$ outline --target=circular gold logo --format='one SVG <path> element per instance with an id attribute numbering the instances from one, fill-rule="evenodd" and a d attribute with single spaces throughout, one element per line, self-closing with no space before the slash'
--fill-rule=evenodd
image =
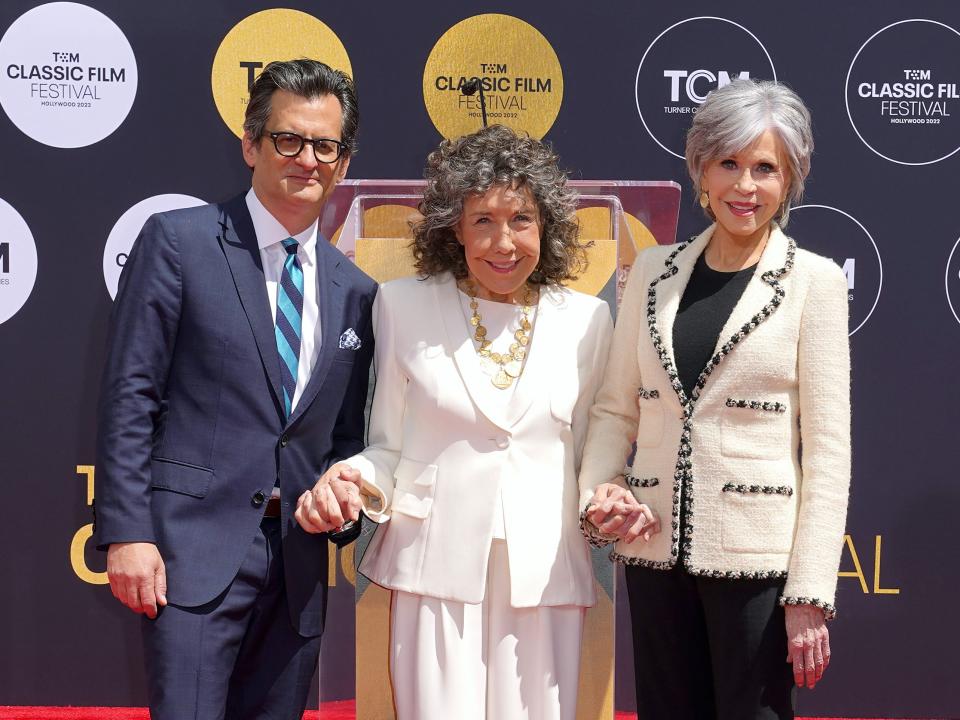
<path id="1" fill-rule="evenodd" d="M 242 127 L 246 105 L 249 100 L 249 90 L 262 68 L 272 61 L 308 58 L 319 60 L 352 76 L 350 61 L 343 43 L 327 25 L 311 15 L 291 9 L 269 9 L 248 16 L 233 27 L 224 38 L 215 55 L 211 76 L 212 91 L 217 108 L 226 125 L 238 138 L 242 136 Z"/>
<path id="2" fill-rule="evenodd" d="M 461 93 L 462 84 L 476 77 L 481 79 L 489 124 L 502 124 L 540 139 L 548 132 L 557 117 L 563 97 L 563 78 L 559 60 L 551 45 L 536 28 L 517 18 L 500 14 L 482 14 L 465 19 L 448 30 L 436 43 L 426 63 L 423 80 L 424 103 L 435 127 L 447 139 L 473 132 L 483 126 L 479 93 L 468 96 Z"/>
<path id="3" fill-rule="evenodd" d="M 619 267 L 632 265 L 638 251 L 657 244 L 656 239 L 647 227 L 636 217 L 624 211 L 620 216 L 619 241 L 614 237 L 612 217 L 609 209 L 604 207 L 585 207 L 577 210 L 576 214 L 580 229 L 580 240 L 591 243 L 587 251 L 588 267 L 569 285 L 572 289 L 595 296 L 599 294 Z"/>

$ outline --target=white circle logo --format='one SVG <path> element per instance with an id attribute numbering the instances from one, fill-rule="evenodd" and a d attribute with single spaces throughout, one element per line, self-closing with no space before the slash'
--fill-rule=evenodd
<path id="1" fill-rule="evenodd" d="M 871 151 L 888 161 L 904 165 L 925 165 L 935 163 L 954 155 L 960 147 L 960 33 L 952 27 L 933 20 L 909 19 L 888 25 L 872 35 L 859 49 L 851 62 L 846 78 L 845 99 L 848 118 L 856 134 Z"/>
<path id="2" fill-rule="evenodd" d="M 146 221 L 152 214 L 178 209 L 205 205 L 205 201 L 192 196 L 180 194 L 161 194 L 141 201 L 126 211 L 118 220 L 111 231 L 105 244 L 103 256 L 103 270 L 106 287 L 112 299 L 116 297 L 120 275 L 135 241 Z"/>
<path id="3" fill-rule="evenodd" d="M 0 323 L 5 322 L 16 314 L 28 299 L 34 286 L 37 273 L 38 263 L 36 246 L 31 232 L 25 221 L 12 206 L 0 198 Z"/>
<path id="4" fill-rule="evenodd" d="M 54 2 L 33 8 L 15 20 L 0 40 L 0 103 L 12 122 L 25 134 L 43 144 L 60 148 L 73 148 L 91 145 L 108 136 L 120 126 L 131 109 L 136 94 L 138 79 L 136 61 L 130 45 L 122 31 L 107 16 L 87 6 L 69 2 Z"/>
<path id="5" fill-rule="evenodd" d="M 960 251 L 960 239 L 958 239 L 951 250 L 947 263 L 945 278 L 945 288 L 948 305 L 954 318 L 960 323 Z M 959 302 L 954 304 L 954 297 Z"/>
<path id="6" fill-rule="evenodd" d="M 833 259 L 843 270 L 847 280 L 849 305 L 849 324 L 851 336 L 863 327 L 870 318 L 876 307 L 881 293 L 883 276 L 882 263 L 878 247 L 868 230 L 851 215 L 830 205 L 801 205 L 791 210 L 789 233 L 793 237 L 795 229 L 800 247 Z"/>
<path id="7" fill-rule="evenodd" d="M 769 54 L 758 38 L 744 26 L 724 18 L 704 16 L 686 19 L 672 25 L 658 35 L 645 51 L 637 70 L 635 85 L 636 106 L 644 127 L 652 139 L 662 148 L 679 159 L 684 157 L 685 136 L 695 113 L 711 91 L 739 78 L 760 78 L 776 80 L 776 72 Z"/>

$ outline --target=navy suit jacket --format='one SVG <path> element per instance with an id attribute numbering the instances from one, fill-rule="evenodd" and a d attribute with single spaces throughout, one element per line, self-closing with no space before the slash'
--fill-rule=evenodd
<path id="1" fill-rule="evenodd" d="M 284 420 L 279 358 L 257 241 L 243 194 L 226 203 L 156 214 L 147 221 L 126 262 L 112 314 L 108 354 L 101 388 L 97 455 L 95 541 L 102 549 L 115 542 L 155 542 L 166 564 L 169 603 L 190 607 L 205 604 L 223 592 L 235 576 L 258 530 L 270 491 L 278 477 L 282 499 L 283 557 L 291 621 L 303 636 L 321 634 L 326 601 L 327 535 L 303 533 L 293 517 L 297 499 L 332 463 L 364 448 L 364 412 L 373 347 L 371 307 L 378 286 L 319 235 L 317 243 L 317 275 L 322 342 L 311 378 L 290 419 Z M 340 348 L 341 334 L 352 328 L 361 341 L 360 349 Z"/>

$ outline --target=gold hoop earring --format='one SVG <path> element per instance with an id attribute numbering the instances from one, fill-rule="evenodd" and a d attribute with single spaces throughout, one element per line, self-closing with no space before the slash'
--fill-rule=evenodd
<path id="1" fill-rule="evenodd" d="M 709 206 L 709 196 L 707 191 L 702 191 L 699 198 L 699 203 L 702 209 L 707 209 Z"/>

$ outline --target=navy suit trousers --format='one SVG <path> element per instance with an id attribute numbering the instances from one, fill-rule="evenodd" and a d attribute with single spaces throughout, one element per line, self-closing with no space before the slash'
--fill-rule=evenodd
<path id="1" fill-rule="evenodd" d="M 143 619 L 143 634 L 152 720 L 299 720 L 303 713 L 318 660 L 320 637 L 302 637 L 292 625 L 287 605 L 279 519 L 265 519 L 247 553 L 236 577 L 219 597 L 200 607 L 179 607 L 171 604 L 163 608 L 156 620 Z"/>

